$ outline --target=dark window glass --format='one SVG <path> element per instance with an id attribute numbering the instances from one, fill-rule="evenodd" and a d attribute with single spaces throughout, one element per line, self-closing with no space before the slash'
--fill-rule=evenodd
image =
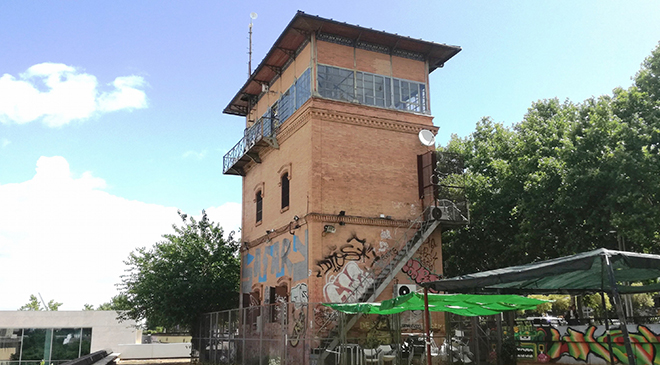
<path id="1" fill-rule="evenodd" d="M 80 353 L 80 342 L 82 335 L 81 328 L 65 328 L 61 329 L 54 329 L 51 360 L 69 360 L 78 358 Z"/>
<path id="2" fill-rule="evenodd" d="M 283 209 L 289 206 L 289 182 L 288 173 L 286 173 L 281 176 L 281 208 Z"/>
<path id="3" fill-rule="evenodd" d="M 262 221 L 262 211 L 263 207 L 262 192 L 258 191 L 255 196 L 256 200 L 256 222 L 258 222 Z"/>
<path id="4" fill-rule="evenodd" d="M 47 336 L 47 330 L 45 329 L 25 329 L 23 337 L 22 354 L 22 360 L 43 360 L 45 354 L 48 358 L 50 355 L 51 336 Z M 48 330 L 52 334 L 52 330 Z"/>

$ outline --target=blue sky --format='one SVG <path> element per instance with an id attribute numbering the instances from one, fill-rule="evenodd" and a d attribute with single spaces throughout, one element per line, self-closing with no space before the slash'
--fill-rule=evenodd
<path id="1" fill-rule="evenodd" d="M 247 30 L 250 12 L 255 12 L 253 66 L 257 65 L 297 10 L 341 21 L 431 41 L 461 46 L 463 51 L 431 75 L 431 110 L 440 129 L 437 142 L 445 144 L 451 134 L 468 135 L 483 115 L 508 125 L 520 121 L 533 100 L 558 97 L 578 102 L 592 96 L 608 94 L 617 86 L 628 87 L 639 66 L 660 40 L 660 1 L 515 1 L 503 2 L 481 1 L 335 1 L 331 2 L 275 1 L 224 2 L 218 1 L 8 1 L 0 2 L 0 252 L 0 265 L 6 274 L 0 278 L 0 310 L 13 310 L 25 303 L 33 292 L 64 303 L 63 309 L 78 310 L 85 303 L 97 305 L 115 295 L 124 260 L 133 248 L 152 245 L 177 222 L 176 209 L 198 216 L 203 209 L 229 230 L 239 227 L 241 178 L 222 175 L 222 157 L 241 137 L 245 120 L 221 112 L 247 78 Z M 102 265 L 87 262 L 93 257 L 102 257 Z"/>

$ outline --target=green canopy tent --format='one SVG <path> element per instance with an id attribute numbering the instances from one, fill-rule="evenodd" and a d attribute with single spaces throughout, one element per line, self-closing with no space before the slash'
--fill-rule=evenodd
<path id="1" fill-rule="evenodd" d="M 620 293 L 636 293 L 660 291 L 660 283 L 655 282 L 660 276 L 660 255 L 656 255 L 601 249 L 545 261 L 470 274 L 421 284 L 426 288 L 453 293 L 496 293 L 503 294 L 562 293 L 579 294 L 601 292 L 611 293 L 624 335 L 629 364 L 635 365 L 634 358 L 626 325 L 625 316 L 622 311 Z M 645 285 L 633 286 L 628 284 L 632 282 L 641 282 Z"/>
<path id="2" fill-rule="evenodd" d="M 431 365 L 429 312 L 448 312 L 464 316 L 484 316 L 497 314 L 507 311 L 534 309 L 539 305 L 548 301 L 524 297 L 517 295 L 484 295 L 462 294 L 429 294 L 426 288 L 424 294 L 412 293 L 378 303 L 324 303 L 324 305 L 343 313 L 356 314 L 378 314 L 382 315 L 399 313 L 409 310 L 423 310 L 425 315 L 424 324 L 426 335 L 426 344 L 427 364 Z"/>
<path id="3" fill-rule="evenodd" d="M 506 311 L 535 309 L 537 305 L 547 302 L 539 299 L 523 297 L 516 295 L 482 295 L 460 294 L 428 294 L 428 310 L 432 312 L 448 312 L 464 316 L 484 316 L 497 314 Z M 400 313 L 407 310 L 425 310 L 424 294 L 418 293 L 411 293 L 378 303 L 324 303 L 324 305 L 344 313 L 357 314 L 389 314 Z"/>

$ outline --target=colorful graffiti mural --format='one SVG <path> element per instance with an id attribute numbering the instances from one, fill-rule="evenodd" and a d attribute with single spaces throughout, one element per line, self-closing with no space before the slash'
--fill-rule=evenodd
<path id="1" fill-rule="evenodd" d="M 304 231 L 304 244 L 297 235 L 292 235 L 291 239 L 286 238 L 263 247 L 257 247 L 254 251 L 254 255 L 248 252 L 244 258 L 242 278 L 242 292 L 249 292 L 256 277 L 259 283 L 265 283 L 271 278 L 275 279 L 287 275 L 295 282 L 308 278 L 308 231 Z"/>
<path id="2" fill-rule="evenodd" d="M 323 289 L 324 297 L 327 302 L 356 302 L 361 296 L 374 281 L 366 270 L 361 269 L 355 261 L 350 261 L 344 266 L 342 271 L 336 275 L 332 275 L 328 277 L 326 284 Z"/>
<path id="3" fill-rule="evenodd" d="M 411 259 L 403 266 L 402 271 L 408 275 L 416 284 L 420 284 L 441 279 L 443 276 L 435 274 L 430 270 L 423 266 L 421 262 L 417 259 Z M 429 290 L 433 292 L 433 290 Z"/>
<path id="4" fill-rule="evenodd" d="M 535 327 L 530 330 L 516 332 L 516 338 L 519 342 L 517 358 L 541 362 L 560 362 L 563 357 L 568 357 L 575 361 L 586 363 L 592 363 L 605 361 L 609 362 L 611 358 L 624 364 L 628 364 L 623 334 L 620 329 L 611 329 L 609 335 L 603 326 L 587 326 L 583 331 L 569 327 L 558 326 L 560 327 Z M 660 324 L 646 325 L 629 326 L 631 342 L 637 364 L 660 365 Z"/>
<path id="5" fill-rule="evenodd" d="M 362 270 L 355 261 L 350 261 L 339 274 L 328 277 L 327 282 L 323 288 L 323 294 L 326 301 L 333 303 L 356 302 L 374 281 L 366 270 Z"/>

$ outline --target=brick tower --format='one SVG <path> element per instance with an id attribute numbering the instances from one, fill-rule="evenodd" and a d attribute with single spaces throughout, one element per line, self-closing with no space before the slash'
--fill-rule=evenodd
<path id="1" fill-rule="evenodd" d="M 424 146 L 417 135 L 423 130 L 436 131 L 429 108 L 429 73 L 440 67 L 460 51 L 460 47 L 434 43 L 351 25 L 298 12 L 279 37 L 261 63 L 227 106 L 224 113 L 246 117 L 246 130 L 240 141 L 224 157 L 224 174 L 242 175 L 242 262 L 241 285 L 243 307 L 280 302 L 300 303 L 376 301 L 391 298 L 400 291 L 419 289 L 418 283 L 437 279 L 442 272 L 441 227 L 446 224 L 464 224 L 466 213 L 449 214 L 447 205 L 439 212 L 437 195 L 429 185 L 435 162 L 434 146 Z"/>

